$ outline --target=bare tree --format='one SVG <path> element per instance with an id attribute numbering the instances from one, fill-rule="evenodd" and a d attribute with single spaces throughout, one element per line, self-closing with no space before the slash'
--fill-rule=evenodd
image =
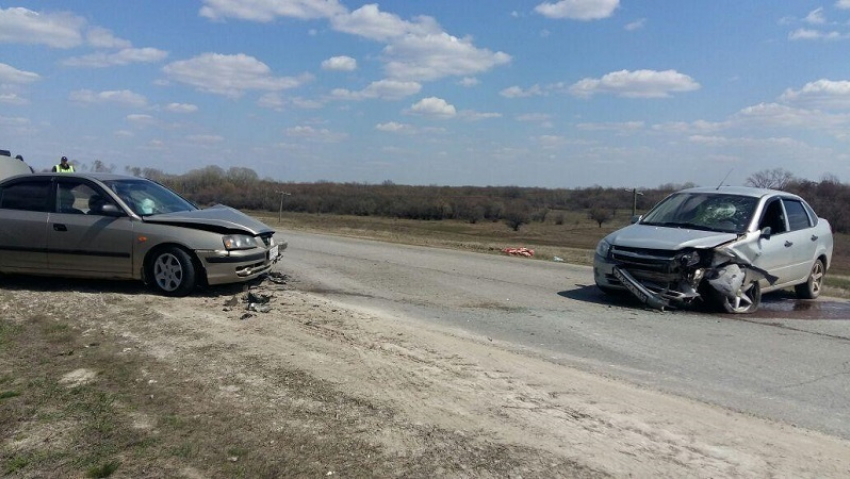
<path id="1" fill-rule="evenodd" d="M 601 228 L 603 224 L 613 218 L 612 211 L 611 209 L 602 207 L 593 207 L 588 214 L 589 218 L 598 223 L 599 228 Z"/>
<path id="2" fill-rule="evenodd" d="M 782 168 L 776 168 L 769 170 L 761 170 L 748 177 L 745 185 L 762 188 L 769 188 L 781 190 L 785 189 L 790 182 L 795 179 L 792 173 Z"/>

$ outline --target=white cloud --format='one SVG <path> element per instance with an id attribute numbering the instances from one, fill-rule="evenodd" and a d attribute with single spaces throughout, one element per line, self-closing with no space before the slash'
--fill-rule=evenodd
<path id="1" fill-rule="evenodd" d="M 75 102 L 89 104 L 102 104 L 106 103 L 115 104 L 132 107 L 141 107 L 147 105 L 147 100 L 144 96 L 128 90 L 95 92 L 91 90 L 77 90 L 71 92 L 69 99 Z"/>
<path id="2" fill-rule="evenodd" d="M 177 103 L 171 103 L 165 106 L 165 110 L 176 113 L 193 113 L 198 111 L 198 107 L 193 104 Z"/>
<path id="3" fill-rule="evenodd" d="M 81 67 L 102 68 L 112 66 L 122 66 L 137 63 L 153 63 L 158 62 L 164 59 L 168 56 L 168 52 L 152 48 L 127 48 L 114 53 L 99 52 L 87 55 L 76 57 L 72 57 L 63 61 L 62 65 L 73 67 Z"/>
<path id="4" fill-rule="evenodd" d="M 835 7 L 841 9 L 850 9 L 850 0 L 839 0 L 835 2 Z"/>
<path id="5" fill-rule="evenodd" d="M 458 85 L 466 87 L 471 87 L 479 85 L 481 82 L 477 78 L 471 77 L 465 77 L 461 79 L 461 80 L 457 82 Z"/>
<path id="6" fill-rule="evenodd" d="M 344 89 L 336 89 L 332 91 L 331 96 L 336 99 L 343 100 L 355 100 L 374 99 L 395 100 L 419 93 L 422 87 L 418 82 L 406 82 L 386 79 L 378 81 L 372 83 L 361 91 L 351 91 Z"/>
<path id="7" fill-rule="evenodd" d="M 111 49 L 127 49 L 133 47 L 129 41 L 115 37 L 111 31 L 107 29 L 99 27 L 95 27 L 86 32 L 86 39 L 89 45 L 96 48 Z"/>
<path id="8" fill-rule="evenodd" d="M 0 84 L 6 83 L 23 84 L 30 83 L 41 80 L 41 76 L 35 73 L 19 70 L 9 65 L 0 62 Z"/>
<path id="9" fill-rule="evenodd" d="M 555 3 L 543 3 L 536 6 L 534 10 L 538 13 L 549 18 L 558 19 L 569 19 L 587 21 L 601 19 L 611 17 L 619 5 L 619 0 L 561 0 Z"/>
<path id="10" fill-rule="evenodd" d="M 269 22 L 278 17 L 285 17 L 301 19 L 312 19 L 325 18 L 344 13 L 346 9 L 335 0 L 203 0 L 204 5 L 200 10 L 199 15 L 214 20 L 222 20 L 228 18 L 234 18 L 252 21 Z"/>
<path id="11" fill-rule="evenodd" d="M 458 113 L 458 117 L 464 120 L 469 121 L 479 121 L 488 119 L 501 118 L 503 114 L 494 112 L 479 112 L 472 110 L 463 110 Z"/>
<path id="12" fill-rule="evenodd" d="M 385 41 L 407 35 L 422 36 L 441 33 L 440 27 L 432 17 L 424 16 L 417 17 L 415 22 L 408 22 L 393 14 L 380 11 L 378 4 L 367 4 L 352 12 L 332 17 L 331 24 L 335 30 L 379 41 Z"/>
<path id="13" fill-rule="evenodd" d="M 789 33 L 789 40 L 823 40 L 827 41 L 842 40 L 850 38 L 850 34 L 843 34 L 836 31 L 825 32 L 809 29 L 801 28 Z"/>
<path id="14" fill-rule="evenodd" d="M 823 13 L 823 7 L 819 7 L 808 14 L 803 20 L 804 22 L 815 25 L 820 25 L 826 23 L 826 20 Z"/>
<path id="15" fill-rule="evenodd" d="M 66 49 L 76 47 L 83 43 L 83 36 L 81 32 L 86 23 L 85 19 L 66 13 L 40 13 L 19 7 L 4 9 L 0 8 L 0 43 L 17 43 L 46 45 L 50 47 Z"/>
<path id="16" fill-rule="evenodd" d="M 517 116 L 516 119 L 523 122 L 546 122 L 551 121 L 552 115 L 548 114 L 538 113 L 532 113 L 528 114 L 525 114 Z"/>
<path id="17" fill-rule="evenodd" d="M 208 144 L 211 143 L 220 143 L 224 141 L 224 138 L 218 135 L 209 135 L 200 134 L 196 135 L 190 135 L 186 137 L 187 140 L 194 143 Z"/>
<path id="18" fill-rule="evenodd" d="M 845 129 L 850 123 L 850 114 L 833 114 L 815 110 L 801 109 L 775 103 L 764 103 L 745 108 L 732 117 L 734 121 L 765 127 L 779 127 L 818 130 L 824 130 Z"/>
<path id="19" fill-rule="evenodd" d="M 693 122 L 671 122 L 652 125 L 652 130 L 663 133 L 684 134 L 715 132 L 730 127 L 730 122 L 711 122 L 703 120 L 698 120 Z"/>
<path id="20" fill-rule="evenodd" d="M 410 133 L 415 131 L 415 129 L 412 125 L 394 122 L 388 122 L 386 123 L 378 124 L 374 127 L 379 131 L 393 133 Z"/>
<path id="21" fill-rule="evenodd" d="M 19 106 L 29 104 L 29 101 L 26 99 L 21 97 L 15 93 L 0 93 L 0 103 L 15 105 Z"/>
<path id="22" fill-rule="evenodd" d="M 534 96 L 545 94 L 539 85 L 534 85 L 527 90 L 523 90 L 520 86 L 512 86 L 505 89 L 499 92 L 500 95 L 507 98 L 522 98 Z"/>
<path id="23" fill-rule="evenodd" d="M 647 21 L 645 17 L 640 19 L 636 20 L 625 25 L 624 29 L 628 31 L 634 31 L 639 30 L 645 27 Z"/>
<path id="24" fill-rule="evenodd" d="M 322 69 L 333 71 L 353 71 L 357 69 L 357 62 L 354 58 L 346 56 L 335 56 L 323 61 L 321 65 Z"/>
<path id="25" fill-rule="evenodd" d="M 671 93 L 692 91 L 700 88 L 699 83 L 689 76 L 673 70 L 660 71 L 648 70 L 629 71 L 622 70 L 615 72 L 609 73 L 598 79 L 586 78 L 572 85 L 569 89 L 570 93 L 578 97 L 589 98 L 595 94 L 608 93 L 627 98 L 658 98 L 669 97 Z"/>
<path id="26" fill-rule="evenodd" d="M 383 55 L 386 60 L 385 70 L 390 78 L 406 80 L 423 81 L 435 80 L 448 76 L 466 76 L 480 73 L 510 62 L 512 58 L 508 54 L 475 47 L 469 39 L 460 39 L 445 33 L 420 36 L 406 36 L 399 38 L 384 49 Z"/>
<path id="27" fill-rule="evenodd" d="M 458 38 L 446 33 L 431 16 L 419 16 L 410 21 L 405 20 L 394 14 L 381 11 L 377 3 L 367 4 L 351 12 L 334 0 L 204 0 L 205 5 L 201 10 L 201 15 L 216 20 L 230 17 L 253 21 L 267 22 L 279 17 L 289 17 L 303 19 L 327 18 L 334 30 L 385 43 L 382 58 L 386 74 L 391 79 L 423 82 L 435 80 L 449 76 L 471 76 L 510 62 L 512 58 L 508 54 L 475 47 L 470 38 Z"/>
<path id="28" fill-rule="evenodd" d="M 448 103 L 443 99 L 435 97 L 429 97 L 421 100 L 410 107 L 409 113 L 428 117 L 444 119 L 455 117 L 457 114 L 456 108 L 452 105 Z"/>
<path id="29" fill-rule="evenodd" d="M 802 107 L 818 109 L 850 109 L 850 81 L 834 81 L 823 79 L 808 83 L 798 90 L 788 89 L 780 96 L 780 101 Z"/>
<path id="30" fill-rule="evenodd" d="M 156 119 L 150 115 L 144 114 L 130 114 L 125 117 L 126 121 L 130 123 L 139 126 L 143 126 L 152 125 L 156 123 Z"/>
<path id="31" fill-rule="evenodd" d="M 235 98 L 242 95 L 248 90 L 275 91 L 297 87 L 309 80 L 308 75 L 297 78 L 291 77 L 275 77 L 268 66 L 255 58 L 244 54 L 229 55 L 210 53 L 205 53 L 191 59 L 173 62 L 163 68 L 164 73 L 172 80 L 192 86 L 201 91 Z"/>
<path id="32" fill-rule="evenodd" d="M 579 123 L 575 125 L 577 129 L 585 131 L 611 131 L 623 133 L 636 131 L 644 128 L 644 122 L 640 121 L 632 121 L 630 122 L 621 122 L 599 123 Z"/>
<path id="33" fill-rule="evenodd" d="M 287 129 L 286 132 L 287 136 L 325 143 L 335 143 L 344 140 L 348 135 L 344 133 L 336 133 L 326 129 L 317 129 L 310 126 L 298 126 Z"/>

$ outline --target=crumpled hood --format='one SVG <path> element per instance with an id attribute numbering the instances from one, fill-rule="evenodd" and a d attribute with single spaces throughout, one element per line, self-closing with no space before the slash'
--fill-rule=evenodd
<path id="1" fill-rule="evenodd" d="M 255 235 L 266 233 L 274 233 L 273 229 L 261 222 L 233 208 L 223 205 L 216 205 L 209 208 L 200 210 L 162 214 L 143 217 L 144 221 L 150 223 L 173 224 L 196 225 L 201 226 L 205 225 L 224 228 L 230 230 L 240 230 Z"/>
<path id="2" fill-rule="evenodd" d="M 619 246 L 673 251 L 688 248 L 713 248 L 724 243 L 730 242 L 738 238 L 735 233 L 718 232 L 689 229 L 653 226 L 634 224 L 609 234 L 605 239 L 612 245 Z"/>

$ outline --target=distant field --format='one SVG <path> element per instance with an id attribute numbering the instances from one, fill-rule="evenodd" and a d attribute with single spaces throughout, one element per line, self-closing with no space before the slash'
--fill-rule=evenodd
<path id="1" fill-rule="evenodd" d="M 283 213 L 278 222 L 278 215 L 265 212 L 254 212 L 255 216 L 259 217 L 268 224 L 283 229 L 306 230 L 377 239 L 390 242 L 496 253 L 507 247 L 524 247 L 535 249 L 535 259 L 551 261 L 556 257 L 570 263 L 586 265 L 592 264 L 593 251 L 598 241 L 604 236 L 628 223 L 630 215 L 621 215 L 600 227 L 583 214 L 572 212 L 562 212 L 564 220 L 560 225 L 548 218 L 546 222 L 533 222 L 522 226 L 519 231 L 513 231 L 501 222 L 479 222 L 475 224 L 456 220 L 424 221 L 369 217 Z M 850 235 L 836 234 L 835 239 L 835 250 L 827 284 L 842 289 L 850 289 L 850 278 L 839 278 L 835 276 L 850 276 Z"/>

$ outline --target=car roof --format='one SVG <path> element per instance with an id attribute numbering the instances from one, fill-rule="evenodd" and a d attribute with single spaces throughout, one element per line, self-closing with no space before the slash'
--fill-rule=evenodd
<path id="1" fill-rule="evenodd" d="M 72 178 L 83 178 L 92 179 L 100 181 L 129 180 L 148 180 L 144 178 L 118 174 L 97 172 L 80 172 L 68 173 L 44 172 L 21 175 L 17 175 L 18 177 L 23 176 L 34 178 L 56 177 L 65 178 L 65 177 Z"/>
<path id="2" fill-rule="evenodd" d="M 712 193 L 729 194 L 757 198 L 761 198 L 767 196 L 781 195 L 786 197 L 799 198 L 797 195 L 779 190 L 766 188 L 761 188 L 741 186 L 721 186 L 719 187 L 695 187 L 682 190 L 676 193 Z"/>

